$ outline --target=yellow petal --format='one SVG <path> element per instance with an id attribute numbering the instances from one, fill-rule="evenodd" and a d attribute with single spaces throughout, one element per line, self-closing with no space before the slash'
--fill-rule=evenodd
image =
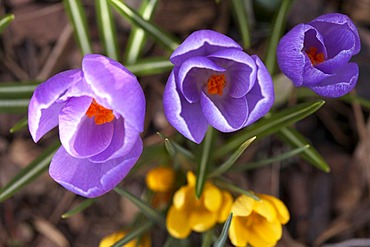
<path id="1" fill-rule="evenodd" d="M 267 200 L 260 198 L 261 200 L 255 202 L 253 210 L 254 211 L 256 212 L 267 219 L 268 221 L 272 221 L 276 219 L 277 215 L 276 211 L 273 205 Z"/>
<path id="2" fill-rule="evenodd" d="M 148 188 L 155 192 L 165 192 L 171 190 L 173 186 L 175 175 L 175 173 L 173 169 L 169 167 L 163 167 L 157 167 L 152 169 L 147 173 L 146 177 L 146 181 Z"/>
<path id="3" fill-rule="evenodd" d="M 226 191 L 222 191 L 222 206 L 220 209 L 218 218 L 218 222 L 221 223 L 225 222 L 227 218 L 231 211 L 231 208 L 233 201 L 232 195 L 228 192 Z"/>
<path id="4" fill-rule="evenodd" d="M 202 196 L 203 196 L 204 204 L 205 208 L 212 212 L 215 212 L 219 210 L 222 202 L 222 194 L 220 189 L 219 189 L 215 186 L 211 184 L 207 184 L 204 189 Z"/>
<path id="5" fill-rule="evenodd" d="M 142 237 L 140 243 L 139 247 L 151 247 L 152 245 L 150 236 L 151 235 L 145 234 L 143 238 Z"/>
<path id="6" fill-rule="evenodd" d="M 232 220 L 230 224 L 229 232 L 229 236 L 231 243 L 235 246 L 245 246 L 247 245 L 250 233 L 246 223 L 246 217 L 233 216 Z"/>
<path id="7" fill-rule="evenodd" d="M 189 171 L 187 173 L 187 181 L 189 186 L 193 186 L 194 187 L 196 182 L 196 178 L 193 172 Z"/>
<path id="8" fill-rule="evenodd" d="M 282 236 L 282 227 L 278 219 L 273 220 L 275 221 L 269 222 L 265 219 L 263 217 L 259 216 L 262 219 L 257 220 L 251 225 L 253 233 L 256 233 L 252 235 L 258 235 L 264 242 L 272 244 L 276 243 Z"/>
<path id="9" fill-rule="evenodd" d="M 204 208 L 197 208 L 193 210 L 192 210 L 190 214 L 189 222 L 190 226 L 194 231 L 199 232 L 204 232 L 208 230 L 216 224 L 217 220 L 217 213 L 208 211 Z"/>
<path id="10" fill-rule="evenodd" d="M 246 216 L 250 215 L 253 209 L 255 201 L 254 199 L 245 195 L 241 195 L 233 203 L 231 211 L 232 211 L 234 216 Z"/>
<path id="11" fill-rule="evenodd" d="M 176 209 L 176 207 L 172 206 L 171 206 L 167 214 L 166 223 L 167 229 L 170 234 L 171 235 L 176 238 L 184 239 L 185 238 L 191 233 L 191 229 L 189 223 L 189 216 L 187 212 Z"/>
<path id="12" fill-rule="evenodd" d="M 123 238 L 126 234 L 127 233 L 123 231 L 119 231 L 114 233 L 113 233 L 105 237 L 100 241 L 99 246 L 100 247 L 109 247 L 111 246 L 118 241 Z M 127 242 L 127 246 L 131 247 L 136 245 L 136 240 L 133 240 L 128 243 Z"/>
<path id="13" fill-rule="evenodd" d="M 258 194 L 259 197 L 269 201 L 275 208 L 277 212 L 277 216 L 281 224 L 285 224 L 289 221 L 290 217 L 289 211 L 288 210 L 284 203 L 279 199 L 270 195 L 262 194 Z"/>
<path id="14" fill-rule="evenodd" d="M 249 242 L 251 246 L 256 247 L 272 247 L 276 245 L 276 242 L 267 242 L 260 236 L 251 232 L 250 235 Z"/>
<path id="15" fill-rule="evenodd" d="M 176 208 L 180 210 L 189 209 L 193 207 L 192 205 L 194 204 L 195 196 L 194 188 L 192 187 L 186 186 L 182 186 L 179 190 L 175 192 L 173 199 L 173 204 Z"/>

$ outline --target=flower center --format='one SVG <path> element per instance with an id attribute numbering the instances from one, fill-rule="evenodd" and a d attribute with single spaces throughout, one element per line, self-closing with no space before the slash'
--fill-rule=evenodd
<path id="1" fill-rule="evenodd" d="M 215 94 L 222 95 L 224 87 L 225 87 L 226 83 L 224 74 L 216 75 L 214 74 L 209 77 L 207 84 L 207 89 L 209 94 Z"/>
<path id="2" fill-rule="evenodd" d="M 106 108 L 96 102 L 94 98 L 88 109 L 86 112 L 86 114 L 89 118 L 94 117 L 95 124 L 100 125 L 113 121 L 115 117 L 112 110 Z"/>
<path id="3" fill-rule="evenodd" d="M 310 47 L 306 52 L 306 53 L 308 56 L 312 64 L 315 65 L 323 62 L 324 60 L 324 54 L 322 52 L 318 53 L 317 52 L 317 48 L 315 47 Z"/>

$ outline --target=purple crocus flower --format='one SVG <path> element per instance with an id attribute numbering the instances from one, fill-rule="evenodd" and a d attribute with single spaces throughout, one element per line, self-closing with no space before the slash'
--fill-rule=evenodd
<path id="1" fill-rule="evenodd" d="M 163 98 L 164 112 L 169 122 L 185 137 L 197 143 L 202 142 L 209 125 L 223 132 L 233 132 L 251 124 L 266 114 L 273 104 L 274 96 L 272 79 L 263 63 L 256 55 L 250 56 L 244 52 L 240 46 L 230 38 L 214 31 L 202 30 L 193 33 L 174 51 L 170 59 L 174 66 L 166 85 Z"/>
<path id="2" fill-rule="evenodd" d="M 51 177 L 67 189 L 77 194 L 90 198 L 99 196 L 111 190 L 126 176 L 141 154 L 143 146 L 139 133 L 143 131 L 145 108 L 145 99 L 142 89 L 135 76 L 118 62 L 101 55 L 89 54 L 82 59 L 82 69 L 75 69 L 62 72 L 57 74 L 38 86 L 35 90 L 29 105 L 28 119 L 29 129 L 35 143 L 46 133 L 59 124 L 59 134 L 62 145 L 52 159 L 49 170 Z"/>
<path id="3" fill-rule="evenodd" d="M 304 86 L 310 88 L 319 95 L 326 97 L 339 97 L 347 93 L 353 89 L 357 82 L 359 72 L 358 65 L 349 61 L 353 55 L 357 54 L 360 50 L 360 39 L 356 27 L 349 18 L 345 15 L 337 13 L 333 13 L 323 15 L 306 24 L 300 24 L 296 26 L 285 35 L 280 41 L 277 50 L 277 57 L 279 66 L 281 70 L 286 76 L 292 80 L 295 86 Z"/>

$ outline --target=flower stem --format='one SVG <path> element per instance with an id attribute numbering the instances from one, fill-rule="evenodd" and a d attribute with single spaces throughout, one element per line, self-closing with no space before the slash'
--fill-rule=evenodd
<path id="1" fill-rule="evenodd" d="M 202 154 L 200 164 L 198 167 L 196 181 L 196 188 L 195 186 L 196 197 L 199 199 L 202 193 L 205 182 L 207 178 L 207 169 L 209 161 L 209 158 L 211 147 L 214 132 L 213 128 L 209 128 L 206 134 L 204 141 L 203 151 Z"/>

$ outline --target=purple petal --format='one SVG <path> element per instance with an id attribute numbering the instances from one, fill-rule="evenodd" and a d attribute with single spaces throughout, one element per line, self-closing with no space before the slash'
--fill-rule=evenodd
<path id="1" fill-rule="evenodd" d="M 90 97 L 80 97 L 78 98 L 70 98 L 67 103 L 63 108 L 59 115 L 59 133 L 61 142 L 68 153 L 75 157 L 82 158 L 95 155 L 101 152 L 107 148 L 111 142 L 113 135 L 113 122 L 111 122 L 99 125 L 95 124 L 94 119 L 86 116 L 86 112 L 90 105 L 92 100 Z"/>
<path id="2" fill-rule="evenodd" d="M 209 124 L 213 127 L 217 129 L 222 132 L 230 132 L 235 131 L 243 127 L 243 123 L 244 124 L 248 117 L 248 105 L 245 97 L 241 98 L 235 98 L 228 96 L 222 97 L 222 98 L 216 95 L 214 96 L 209 96 L 202 92 L 201 99 L 201 105 L 203 113 Z"/>
<path id="3" fill-rule="evenodd" d="M 107 161 L 103 163 L 94 163 L 86 159 L 80 159 L 70 156 L 62 146 L 54 156 L 50 164 L 49 173 L 53 179 L 67 189 L 82 196 L 92 198 L 100 196 L 110 191 L 121 182 L 123 178 L 127 175 L 138 159 L 141 153 L 143 148 L 141 139 L 139 138 L 130 152 L 124 157 Z"/>
<path id="4" fill-rule="evenodd" d="M 87 54 L 82 61 L 82 68 L 86 81 L 91 87 L 95 94 L 100 97 L 105 99 L 108 105 L 106 107 L 113 110 L 125 119 L 125 121 L 139 131 L 142 132 L 144 127 L 145 107 L 145 99 L 143 91 L 139 83 L 134 75 L 118 62 L 104 56 L 95 54 Z"/>
<path id="5" fill-rule="evenodd" d="M 323 53 L 325 59 L 328 57 L 326 48 L 324 44 L 324 40 L 321 34 L 315 29 L 310 29 L 305 32 L 304 45 L 304 50 L 306 51 L 313 47 L 317 49 L 317 53 Z"/>
<path id="6" fill-rule="evenodd" d="M 313 66 L 307 55 L 305 58 L 305 64 L 303 74 L 303 79 L 302 86 L 306 86 L 315 84 L 331 76 L 333 74 L 327 74 L 322 71 L 319 69 Z"/>
<path id="7" fill-rule="evenodd" d="M 277 58 L 278 64 L 281 70 L 287 77 L 291 79 L 296 86 L 301 86 L 303 82 L 303 74 L 305 63 L 305 57 L 308 56 L 301 52 L 304 47 L 305 32 L 313 28 L 312 27 L 304 24 L 299 24 L 292 29 L 285 35 L 281 39 L 278 45 L 277 50 Z"/>
<path id="8" fill-rule="evenodd" d="M 345 28 L 353 33 L 354 36 L 353 55 L 357 54 L 360 50 L 361 48 L 361 44 L 357 29 L 349 17 L 343 14 L 337 13 L 328 13 L 330 14 L 325 14 L 320 16 L 309 23 L 311 25 L 318 29 L 320 33 L 322 33 L 326 38 L 326 33 L 334 32 L 341 29 Z"/>
<path id="9" fill-rule="evenodd" d="M 199 101 L 200 97 L 200 92 L 207 82 L 208 78 L 213 74 L 218 74 L 226 71 L 225 69 L 212 62 L 212 61 L 205 57 L 194 57 L 190 58 L 183 63 L 179 69 L 178 74 L 178 86 L 180 90 L 185 98 L 189 103 L 194 103 Z"/>
<path id="10" fill-rule="evenodd" d="M 30 101 L 28 111 L 28 122 L 29 130 L 34 141 L 37 142 L 42 136 L 53 128 L 58 125 L 58 115 L 61 109 L 65 104 L 62 102 L 56 102 L 68 89 L 77 83 L 81 82 L 82 78 L 81 70 L 78 69 L 74 70 L 70 70 L 62 72 L 57 74 L 38 86 L 35 90 L 33 95 Z"/>
<path id="11" fill-rule="evenodd" d="M 314 86 L 310 87 L 313 91 L 322 96 L 327 97 L 339 97 L 344 95 L 351 91 L 355 86 L 357 82 L 359 71 L 358 65 L 355 63 L 349 63 L 343 67 L 337 70 L 337 74 L 324 80 L 320 83 Z"/>
<path id="12" fill-rule="evenodd" d="M 246 96 L 248 104 L 249 114 L 247 121 L 245 122 L 244 127 L 249 125 L 256 121 L 262 117 L 267 113 L 268 113 L 272 106 L 274 102 L 274 91 L 273 82 L 271 77 L 267 69 L 261 60 L 256 55 L 252 55 L 252 57 L 256 63 L 257 67 L 257 80 L 254 87 L 251 90 Z"/>
<path id="13" fill-rule="evenodd" d="M 353 50 L 354 38 L 353 34 L 347 29 L 339 29 L 331 32 L 325 37 L 325 41 L 328 51 L 328 55 L 329 59 L 318 65 L 316 67 L 323 71 L 327 73 L 332 73 L 337 70 L 338 67 L 341 67 L 347 63 L 351 58 L 353 54 Z"/>
<path id="14" fill-rule="evenodd" d="M 164 90 L 163 100 L 164 112 L 167 119 L 171 125 L 175 128 L 183 135 L 187 138 L 199 144 L 203 139 L 208 128 L 208 124 L 202 113 L 199 103 L 190 104 L 186 100 L 181 94 L 176 85 L 174 71 L 172 71 L 170 75 Z"/>
<path id="15" fill-rule="evenodd" d="M 114 131 L 111 143 L 104 151 L 96 155 L 88 158 L 91 162 L 104 162 L 108 160 L 121 157 L 127 154 L 131 150 L 133 146 L 136 142 L 138 138 L 140 138 L 139 132 L 134 128 L 124 123 L 124 119 L 120 118 L 116 120 L 118 121 L 113 121 L 114 127 Z"/>
<path id="16" fill-rule="evenodd" d="M 230 38 L 220 33 L 210 30 L 200 30 L 194 32 L 186 38 L 182 44 L 171 54 L 170 60 L 174 65 L 178 66 L 188 59 L 192 57 L 202 56 L 206 56 L 211 54 L 219 50 L 226 48 L 234 48 L 239 50 L 243 50 L 242 49 L 239 44 Z"/>
<path id="17" fill-rule="evenodd" d="M 213 61 L 219 65 L 226 69 L 230 79 L 230 84 L 228 93 L 231 97 L 238 98 L 245 96 L 254 85 L 256 78 L 256 68 L 255 63 L 251 57 L 247 54 L 239 50 L 231 49 L 225 49 L 214 53 L 208 57 Z"/>

